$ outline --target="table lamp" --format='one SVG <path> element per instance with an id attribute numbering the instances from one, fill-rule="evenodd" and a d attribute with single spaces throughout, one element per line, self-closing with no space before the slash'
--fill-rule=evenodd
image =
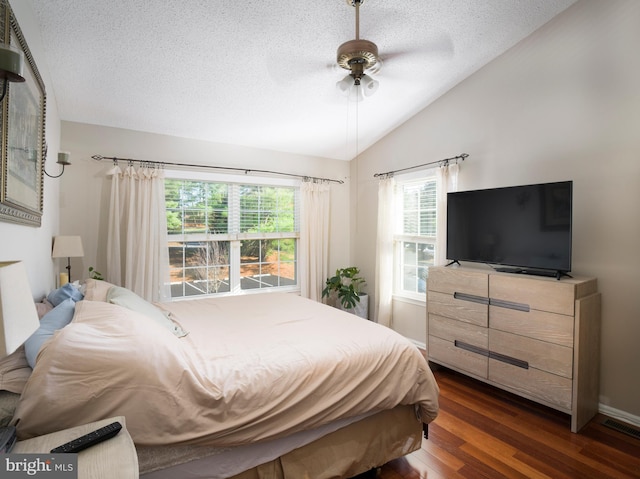
<path id="1" fill-rule="evenodd" d="M 53 244 L 52 258 L 60 258 L 67 257 L 67 267 L 66 265 L 67 273 L 66 281 L 71 282 L 71 274 L 70 257 L 83 257 L 84 255 L 82 241 L 80 236 L 55 236 Z M 63 278 L 61 273 L 60 287 L 63 285 Z"/>

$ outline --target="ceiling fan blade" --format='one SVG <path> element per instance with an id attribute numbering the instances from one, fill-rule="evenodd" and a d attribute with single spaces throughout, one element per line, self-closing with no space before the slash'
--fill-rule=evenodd
<path id="1" fill-rule="evenodd" d="M 294 49 L 287 51 L 272 52 L 264 58 L 266 72 L 271 79 L 276 85 L 285 86 L 297 81 L 304 81 L 310 77 L 327 76 L 330 78 L 339 71 L 344 71 L 334 62 L 318 60 L 310 57 L 306 51 Z"/>
<path id="2" fill-rule="evenodd" d="M 429 57 L 435 60 L 443 60 L 450 59 L 454 53 L 454 46 L 450 36 L 443 32 L 433 35 L 433 36 L 422 43 L 413 43 L 409 46 L 404 47 L 387 49 L 381 48 L 381 57 L 386 61 L 394 61 L 397 59 L 404 59 L 405 57 L 418 56 L 425 58 Z"/>

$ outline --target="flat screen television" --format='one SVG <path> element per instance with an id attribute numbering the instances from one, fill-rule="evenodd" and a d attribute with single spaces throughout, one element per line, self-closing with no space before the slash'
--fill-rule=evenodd
<path id="1" fill-rule="evenodd" d="M 455 192 L 447 194 L 447 258 L 453 262 L 465 261 L 485 263 L 495 267 L 499 271 L 560 276 L 571 271 L 572 233 L 572 181 Z"/>

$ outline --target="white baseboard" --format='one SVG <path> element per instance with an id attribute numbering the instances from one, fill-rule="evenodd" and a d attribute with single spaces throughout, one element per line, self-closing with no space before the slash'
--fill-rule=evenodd
<path id="1" fill-rule="evenodd" d="M 600 403 L 598 406 L 598 412 L 605 415 L 618 420 L 626 422 L 626 423 L 640 427 L 640 416 L 633 415 L 627 412 L 613 408 L 609 406 Z"/>
<path id="2" fill-rule="evenodd" d="M 426 350 L 426 343 L 415 340 L 416 339 L 406 338 L 409 339 L 413 343 L 420 349 L 422 350 Z"/>

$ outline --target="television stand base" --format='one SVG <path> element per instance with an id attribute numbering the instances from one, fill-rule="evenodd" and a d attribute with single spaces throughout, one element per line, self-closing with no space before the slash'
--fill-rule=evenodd
<path id="1" fill-rule="evenodd" d="M 446 267 L 456 264 L 459 266 L 461 266 L 458 260 L 453 260 L 451 261 L 447 264 L 444 266 Z"/>
<path id="2" fill-rule="evenodd" d="M 555 277 L 558 281 L 564 276 L 571 278 L 569 274 L 565 272 L 557 270 L 531 269 L 515 267 L 495 267 L 494 270 L 498 272 L 502 272 L 514 274 L 522 274 L 539 276 L 550 277 Z"/>

